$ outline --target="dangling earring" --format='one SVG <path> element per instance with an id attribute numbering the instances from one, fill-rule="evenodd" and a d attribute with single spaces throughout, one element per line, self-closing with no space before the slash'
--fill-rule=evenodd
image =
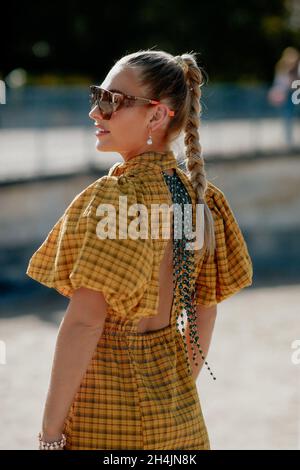
<path id="1" fill-rule="evenodd" d="M 150 134 L 150 130 L 149 132 L 149 136 L 147 140 L 147 144 L 150 145 L 152 145 L 153 141 L 152 140 L 152 136 Z"/>

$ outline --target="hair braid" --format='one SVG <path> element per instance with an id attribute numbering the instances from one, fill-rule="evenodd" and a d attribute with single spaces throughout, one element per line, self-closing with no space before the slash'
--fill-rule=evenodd
<path id="1" fill-rule="evenodd" d="M 200 102 L 201 94 L 201 87 L 203 83 L 203 77 L 202 72 L 193 58 L 182 56 L 188 67 L 185 75 L 190 95 L 190 106 L 184 130 L 185 131 L 184 142 L 186 149 L 186 164 L 189 178 L 195 190 L 197 197 L 197 203 L 204 203 L 204 223 L 205 227 L 204 234 L 204 247 L 212 254 L 215 248 L 215 241 L 214 220 L 210 210 L 205 200 L 205 194 L 207 187 L 207 181 L 204 160 L 202 154 L 202 149 L 199 137 L 200 118 L 202 107 Z"/>

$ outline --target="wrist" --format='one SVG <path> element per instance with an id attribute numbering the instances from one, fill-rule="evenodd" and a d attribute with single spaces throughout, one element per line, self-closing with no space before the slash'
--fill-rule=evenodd
<path id="1" fill-rule="evenodd" d="M 62 437 L 62 433 L 60 432 L 53 432 L 53 433 L 45 431 L 42 431 L 41 433 L 41 437 L 43 441 L 49 442 L 53 442 L 61 439 Z"/>
<path id="2" fill-rule="evenodd" d="M 45 434 L 45 432 L 41 432 L 38 434 L 39 444 L 39 449 L 42 450 L 59 450 L 63 449 L 66 443 L 66 438 L 65 434 L 61 433 L 51 434 Z"/>

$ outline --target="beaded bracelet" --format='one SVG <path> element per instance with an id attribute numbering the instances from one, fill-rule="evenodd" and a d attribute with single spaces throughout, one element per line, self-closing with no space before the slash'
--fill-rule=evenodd
<path id="1" fill-rule="evenodd" d="M 62 438 L 60 440 L 51 442 L 47 442 L 42 440 L 41 432 L 39 432 L 38 437 L 40 443 L 39 448 L 39 450 L 50 450 L 63 449 L 66 443 L 66 438 L 65 434 L 62 434 Z"/>

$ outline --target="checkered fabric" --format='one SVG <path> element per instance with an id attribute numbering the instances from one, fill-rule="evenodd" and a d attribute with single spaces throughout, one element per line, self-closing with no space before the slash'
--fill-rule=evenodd
<path id="1" fill-rule="evenodd" d="M 109 306 L 102 335 L 65 420 L 66 450 L 119 449 L 146 449 L 193 450 L 210 449 L 210 443 L 196 385 L 187 368 L 182 334 L 176 330 L 176 317 L 173 303 L 169 326 L 155 331 L 138 334 L 137 325 L 142 317 L 156 316 L 159 298 L 159 268 L 168 240 L 161 236 L 162 218 L 158 222 L 159 234 L 157 238 L 120 239 L 119 232 L 120 196 L 127 196 L 127 208 L 132 204 L 143 204 L 150 213 L 151 204 L 173 204 L 161 171 L 174 167 L 188 190 L 194 206 L 196 202 L 195 193 L 185 172 L 179 167 L 172 151 L 162 153 L 149 151 L 139 155 L 126 162 L 113 165 L 108 174 L 95 181 L 76 196 L 56 223 L 42 244 L 30 259 L 26 274 L 47 287 L 53 288 L 70 299 L 74 291 L 82 286 L 102 292 Z M 252 264 L 244 239 L 229 204 L 221 190 L 209 182 L 206 199 L 215 220 L 217 246 L 216 255 L 196 260 L 196 304 L 214 305 L 252 283 Z M 98 211 L 99 204 L 111 204 L 116 210 L 116 239 L 100 239 L 97 235 L 98 224 L 102 216 Z M 127 218 L 128 224 L 135 218 L 136 214 Z"/>
<path id="2" fill-rule="evenodd" d="M 253 270 L 252 262 L 243 235 L 233 212 L 223 192 L 210 182 L 206 194 L 206 201 L 213 215 L 215 226 L 216 249 L 214 254 L 204 256 L 199 262 L 197 268 L 196 295 L 196 304 L 200 304 L 210 306 L 218 303 L 238 292 L 239 290 L 252 284 Z"/>

